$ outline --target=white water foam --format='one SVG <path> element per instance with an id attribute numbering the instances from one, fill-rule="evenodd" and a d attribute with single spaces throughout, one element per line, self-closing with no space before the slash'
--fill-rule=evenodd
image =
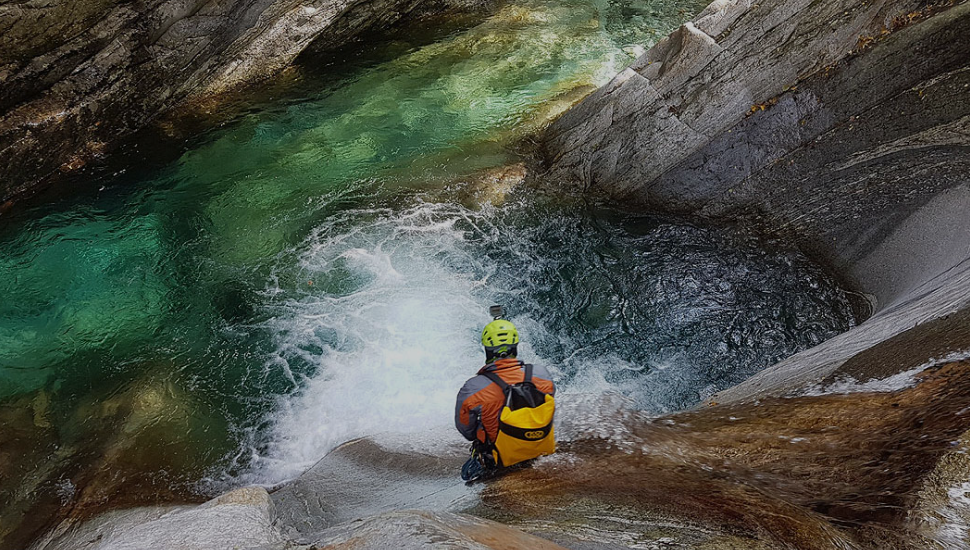
<path id="1" fill-rule="evenodd" d="M 932 359 L 914 368 L 883 379 L 875 379 L 861 382 L 850 376 L 839 380 L 827 386 L 817 385 L 810 386 L 802 395 L 809 396 L 818 396 L 830 394 L 869 393 L 888 393 L 902 390 L 917 384 L 917 375 L 930 368 L 956 361 L 970 359 L 970 350 L 964 350 L 950 353 L 944 356 Z"/>
<path id="2" fill-rule="evenodd" d="M 349 212 L 343 216 L 376 217 L 366 227 L 344 232 L 340 219 L 331 221 L 314 234 L 302 258 L 301 277 L 323 280 L 338 271 L 355 286 L 344 294 L 320 292 L 284 302 L 269 329 L 279 335 L 277 354 L 270 368 L 288 368 L 293 361 L 311 362 L 317 369 L 298 394 L 280 399 L 267 448 L 255 461 L 254 482 L 273 483 L 296 476 L 338 445 L 354 438 L 377 434 L 405 434 L 450 433 L 458 443 L 463 441 L 452 426 L 457 389 L 483 364 L 484 357 L 479 342 L 481 327 L 489 321 L 490 294 L 486 286 L 490 270 L 465 252 L 466 233 L 455 225 L 470 212 L 451 206 L 422 204 L 406 212 Z M 534 358 L 527 342 L 522 343 L 519 356 Z M 512 316 L 511 320 L 523 327 L 530 326 L 529 319 Z"/>
<path id="3" fill-rule="evenodd" d="M 715 380 L 696 363 L 705 360 L 703 346 L 690 354 L 671 339 L 651 340 L 647 330 L 681 333 L 683 308 L 660 306 L 658 310 L 630 311 L 630 319 L 661 317 L 657 324 L 584 326 L 586 308 L 625 307 L 621 296 L 629 287 L 601 274 L 598 242 L 609 248 L 609 238 L 565 217 L 534 218 L 546 214 L 529 208 L 473 211 L 453 203 L 420 203 L 383 209 L 344 210 L 330 217 L 278 267 L 274 280 L 281 281 L 265 293 L 270 320 L 261 328 L 275 339 L 274 355 L 266 363 L 267 372 L 286 374 L 300 390 L 280 397 L 275 410 L 265 423 L 252 429 L 248 473 L 236 482 L 274 483 L 298 475 L 342 442 L 371 435 L 381 442 L 404 439 L 453 437 L 458 444 L 464 442 L 452 426 L 456 392 L 484 361 L 479 339 L 491 303 L 504 303 L 529 310 L 510 312 L 523 337 L 518 354 L 524 360 L 548 367 L 559 384 L 560 407 L 556 434 L 564 440 L 590 437 L 607 439 L 616 446 L 630 446 L 629 434 L 623 430 L 603 432 L 601 426 L 620 415 L 609 394 L 623 395 L 633 409 L 667 413 L 682 396 L 701 398 Z M 549 243 L 570 243 L 567 251 L 585 256 L 573 258 L 550 257 Z M 557 277 L 572 270 L 589 270 L 595 277 L 566 276 L 566 285 Z M 671 348 L 656 358 L 646 351 L 654 346 Z M 617 313 L 592 313 L 594 325 Z M 615 338 L 625 343 L 620 349 L 609 349 Z M 676 318 L 666 329 L 664 314 Z M 627 257 L 634 272 L 642 265 Z"/>

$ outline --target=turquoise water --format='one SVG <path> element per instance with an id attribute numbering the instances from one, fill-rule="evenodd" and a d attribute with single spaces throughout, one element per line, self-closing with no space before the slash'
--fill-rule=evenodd
<path id="1" fill-rule="evenodd" d="M 679 409 L 850 326 L 849 310 L 841 291 L 803 256 L 726 231 L 543 198 L 523 188 L 507 193 L 482 182 L 481 170 L 516 162 L 518 145 L 578 97 L 606 81 L 647 46 L 703 7 L 699 2 L 512 1 L 487 19 L 424 43 L 399 33 L 362 58 L 323 69 L 311 54 L 301 59 L 296 75 L 241 107 L 233 121 L 195 137 L 175 161 L 146 157 L 77 184 L 86 191 L 16 213 L 0 222 L 0 346 L 0 413 L 17 425 L 6 443 L 24 451 L 6 467 L 24 482 L 4 482 L 0 496 L 19 514 L 41 504 L 84 502 L 104 456 L 145 499 L 191 498 L 203 477 L 219 486 L 247 481 L 274 482 L 296 474 L 338 443 L 361 435 L 449 424 L 455 391 L 481 360 L 476 338 L 491 302 L 505 303 L 526 338 L 522 353 L 553 368 L 568 391 L 619 391 L 651 413 Z"/>

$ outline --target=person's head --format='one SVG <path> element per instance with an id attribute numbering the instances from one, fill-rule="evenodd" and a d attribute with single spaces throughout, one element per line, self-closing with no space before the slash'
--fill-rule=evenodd
<path id="1" fill-rule="evenodd" d="M 519 336 L 515 326 L 509 321 L 502 319 L 496 319 L 484 327 L 482 334 L 482 345 L 484 346 L 486 355 L 486 361 L 490 362 L 496 359 L 516 357 L 517 351 L 517 345 L 519 341 Z"/>

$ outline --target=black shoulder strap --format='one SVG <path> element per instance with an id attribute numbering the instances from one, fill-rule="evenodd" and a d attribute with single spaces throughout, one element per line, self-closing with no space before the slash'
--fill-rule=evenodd
<path id="1" fill-rule="evenodd" d="M 493 372 L 489 371 L 482 374 L 501 387 L 504 393 L 510 385 L 503 380 L 503 379 Z M 524 378 L 523 383 L 530 383 L 532 379 L 533 365 L 524 363 L 520 361 L 521 368 L 524 368 Z"/>
<path id="2" fill-rule="evenodd" d="M 486 372 L 482 374 L 501 387 L 503 392 L 505 392 L 509 386 L 503 379 L 493 372 Z"/>

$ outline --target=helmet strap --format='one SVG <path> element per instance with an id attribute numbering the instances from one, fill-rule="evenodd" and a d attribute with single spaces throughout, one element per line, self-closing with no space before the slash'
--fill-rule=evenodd
<path id="1" fill-rule="evenodd" d="M 492 349 L 486 347 L 485 351 L 486 355 L 486 362 L 490 363 L 497 359 L 512 358 L 516 357 L 517 353 L 517 344 L 511 344 L 513 345 L 501 346 L 506 348 L 504 351 L 498 352 Z"/>

